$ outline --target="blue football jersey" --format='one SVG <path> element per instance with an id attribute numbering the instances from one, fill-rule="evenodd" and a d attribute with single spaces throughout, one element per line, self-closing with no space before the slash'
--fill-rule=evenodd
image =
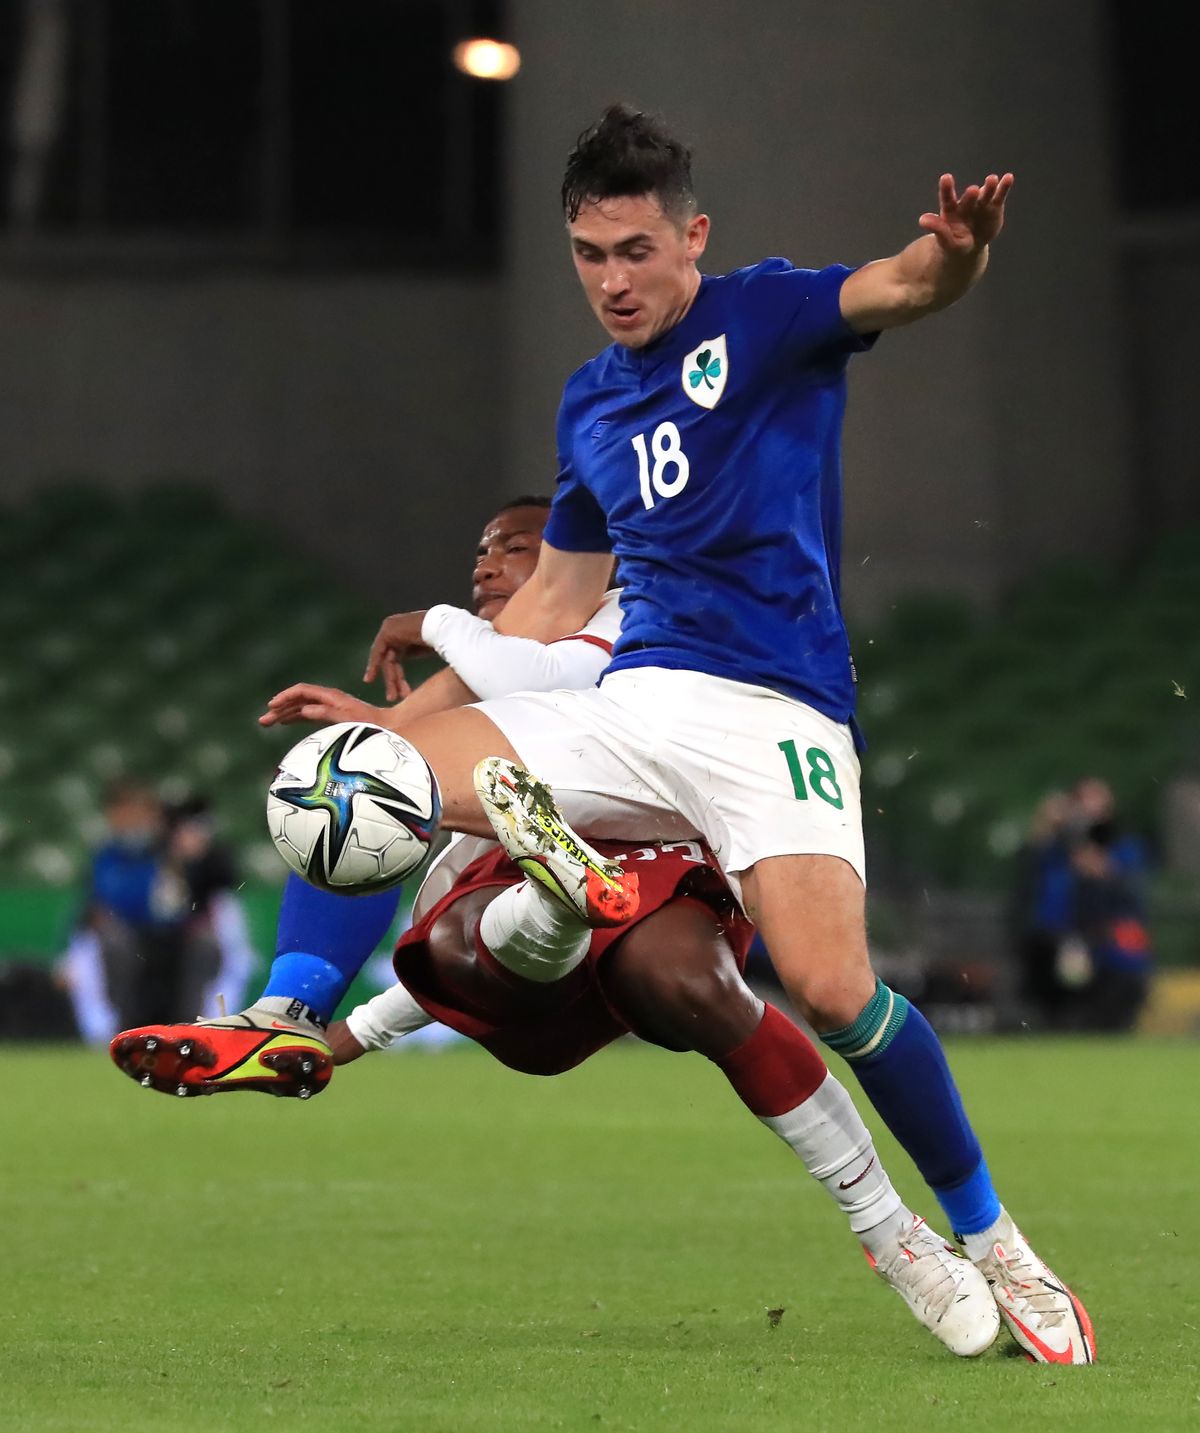
<path id="1" fill-rule="evenodd" d="M 874 342 L 850 329 L 839 312 L 839 292 L 850 268 L 804 270 L 778 257 L 723 276 L 704 276 L 693 305 L 678 325 L 640 351 L 613 344 L 569 378 L 558 416 L 559 477 L 545 538 L 567 551 L 612 551 L 618 559 L 624 619 L 609 671 L 639 666 L 691 669 L 788 693 L 841 723 L 854 712 L 854 679 L 839 594 L 841 499 L 840 441 L 848 357 Z"/>

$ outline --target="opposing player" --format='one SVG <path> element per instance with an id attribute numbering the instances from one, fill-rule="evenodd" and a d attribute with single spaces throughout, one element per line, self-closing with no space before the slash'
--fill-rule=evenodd
<path id="1" fill-rule="evenodd" d="M 865 943 L 863 854 L 853 713 L 854 679 L 839 597 L 840 443 L 848 357 L 871 346 L 877 333 L 922 319 L 961 299 L 986 270 L 990 244 L 1001 231 L 1012 175 L 994 176 L 959 193 L 950 174 L 939 179 L 937 211 L 920 216 L 921 235 L 895 256 L 859 267 L 806 270 L 772 259 L 721 277 L 699 274 L 710 221 L 695 205 L 688 152 L 657 122 L 617 106 L 581 137 L 569 159 L 561 193 L 573 259 L 589 303 L 613 343 L 568 380 L 558 418 L 559 481 L 536 573 L 497 619 L 502 630 L 548 641 L 576 629 L 597 604 L 615 554 L 622 577 L 623 633 L 599 690 L 506 697 L 403 725 L 438 775 L 447 826 L 479 835 L 487 829 L 472 773 L 488 757 L 526 763 L 553 788 L 568 819 L 592 835 L 703 835 L 759 927 L 783 982 L 827 1044 L 847 1058 L 873 1104 L 923 1173 L 971 1257 L 988 1277 L 1004 1320 L 1033 1359 L 1090 1363 L 1096 1346 L 1085 1310 L 1033 1251 L 1001 1205 L 937 1039 L 919 1012 L 874 977 Z M 528 842 L 552 850 L 561 894 L 589 921 L 588 882 L 622 877 L 561 830 L 548 808 L 531 805 L 522 818 Z M 299 686 L 272 700 L 274 719 L 331 720 L 322 698 Z"/>

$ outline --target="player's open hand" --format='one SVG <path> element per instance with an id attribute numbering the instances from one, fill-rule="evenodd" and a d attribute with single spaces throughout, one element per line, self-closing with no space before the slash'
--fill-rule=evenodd
<path id="1" fill-rule="evenodd" d="M 382 677 L 387 701 L 395 703 L 410 695 L 412 689 L 405 676 L 402 661 L 405 656 L 428 650 L 421 638 L 422 625 L 426 614 L 421 611 L 394 614 L 386 618 L 380 627 L 372 644 L 364 674 L 364 682 L 371 682 Z"/>
<path id="2" fill-rule="evenodd" d="M 988 175 L 982 185 L 970 185 L 961 194 L 957 194 L 953 175 L 943 173 L 939 182 L 939 212 L 922 214 L 918 222 L 921 228 L 934 234 L 944 249 L 964 256 L 978 252 L 996 237 L 1003 226 L 1006 199 L 1014 183 L 1014 175 L 1007 173 L 1002 176 Z"/>
<path id="3" fill-rule="evenodd" d="M 268 702 L 266 711 L 258 719 L 260 725 L 268 727 L 278 724 L 291 724 L 302 721 L 309 721 L 323 725 L 347 721 L 355 721 L 386 725 L 387 710 L 369 704 L 338 689 L 300 682 L 278 693 Z"/>

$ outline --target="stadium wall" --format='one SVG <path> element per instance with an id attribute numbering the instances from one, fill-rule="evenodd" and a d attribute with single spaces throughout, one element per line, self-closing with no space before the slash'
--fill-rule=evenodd
<path id="1" fill-rule="evenodd" d="M 1126 356 L 1126 377 L 1135 398 L 1135 449 L 1138 455 L 1138 497 L 1144 538 L 1186 527 L 1200 527 L 1200 406 L 1196 401 L 1195 333 L 1200 323 L 1200 228 L 1194 216 L 1182 223 L 1130 232 L 1125 297 L 1131 341 Z"/>
<path id="2" fill-rule="evenodd" d="M 0 412 L 0 491 L 11 500 L 38 483 L 65 475 L 94 477 L 118 489 L 174 475 L 215 485 L 239 514 L 266 519 L 329 568 L 329 577 L 399 607 L 425 604 L 431 591 L 462 599 L 461 585 L 445 590 L 446 554 L 468 551 L 505 478 L 498 448 L 502 399 L 496 376 L 500 315 L 498 280 L 424 277 L 276 278 L 227 276 L 154 280 L 0 276 Z"/>
<path id="3" fill-rule="evenodd" d="M 1018 172 L 1010 222 L 985 285 L 954 312 L 884 341 L 855 367 L 846 445 L 849 605 L 867 611 L 914 587 L 951 588 L 985 602 L 1042 559 L 1120 554 L 1145 518 L 1132 512 L 1118 242 L 1110 185 L 1101 0 L 982 0 L 969 8 L 939 0 L 892 7 L 856 0 L 834 8 L 814 1 L 616 0 L 601 8 L 543 0 L 511 0 L 511 26 L 526 63 L 511 91 L 506 273 L 498 278 L 223 276 L 154 279 L 0 275 L 0 411 L 0 483 L 9 494 L 63 473 L 94 474 L 117 486 L 177 472 L 216 484 L 239 512 L 264 517 L 371 597 L 398 606 L 445 594 L 446 555 L 462 550 L 497 495 L 551 483 L 554 409 L 564 376 L 595 350 L 599 334 L 578 293 L 558 221 L 557 190 L 569 140 L 606 102 L 623 97 L 665 112 L 695 144 L 701 196 L 716 218 L 710 261 L 718 270 L 781 252 L 803 263 L 859 262 L 898 250 L 911 236 L 944 168 L 973 178 L 996 166 Z M 1183 434 L 1163 457 L 1185 466 L 1168 491 L 1186 493 L 1191 473 Z M 1153 316 L 1143 348 L 1157 354 Z"/>

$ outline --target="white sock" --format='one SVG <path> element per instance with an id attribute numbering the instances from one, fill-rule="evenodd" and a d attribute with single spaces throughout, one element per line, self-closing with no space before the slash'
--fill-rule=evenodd
<path id="1" fill-rule="evenodd" d="M 832 1074 L 828 1074 L 820 1086 L 806 1101 L 782 1115 L 762 1118 L 762 1122 L 788 1144 L 848 1216 L 851 1230 L 873 1254 L 895 1240 L 898 1229 L 914 1218 L 900 1200 L 878 1158 L 869 1133 L 848 1094 Z"/>
<path id="2" fill-rule="evenodd" d="M 353 1038 L 366 1050 L 377 1050 L 385 1048 L 399 1038 L 434 1022 L 403 985 L 398 983 L 351 1011 L 345 1021 Z"/>
<path id="3" fill-rule="evenodd" d="M 319 1033 L 325 1029 L 324 1022 L 317 1019 L 311 1009 L 301 1000 L 285 996 L 263 996 L 255 1001 L 251 1009 L 289 1020 L 296 1025 L 311 1025 Z"/>
<path id="4" fill-rule="evenodd" d="M 960 1236 L 965 1255 L 973 1261 L 989 1256 L 995 1243 L 1005 1244 L 1010 1240 L 1012 1231 L 1012 1222 L 1006 1211 L 1002 1208 L 999 1218 L 989 1227 L 979 1232 Z"/>
<path id="5" fill-rule="evenodd" d="M 563 978 L 579 965 L 586 956 L 592 932 L 570 911 L 535 882 L 527 880 L 502 892 L 485 909 L 479 925 L 480 937 L 495 959 L 518 976 L 540 983 L 549 983 Z"/>

